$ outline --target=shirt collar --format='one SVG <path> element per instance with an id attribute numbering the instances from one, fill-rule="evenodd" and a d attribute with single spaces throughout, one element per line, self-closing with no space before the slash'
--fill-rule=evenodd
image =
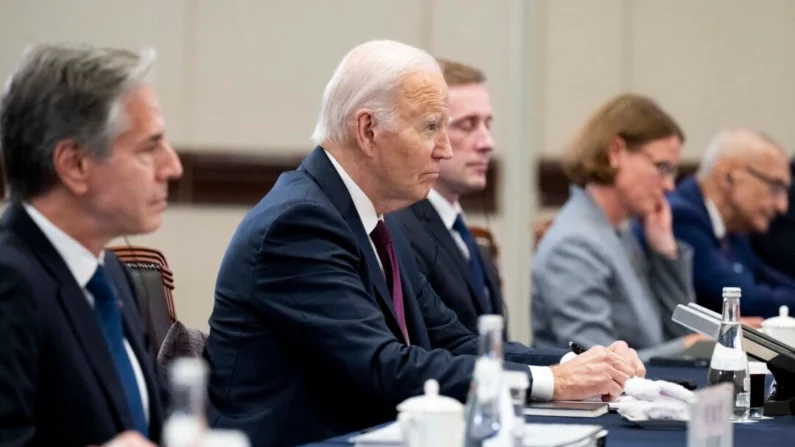
<path id="1" fill-rule="evenodd" d="M 31 205 L 23 203 L 24 209 L 54 247 L 64 261 L 80 287 L 84 289 L 88 282 L 95 273 L 97 266 L 104 263 L 104 251 L 100 252 L 99 260 L 90 252 L 78 242 L 64 232 Z"/>
<path id="2" fill-rule="evenodd" d="M 707 210 L 709 219 L 710 219 L 715 237 L 719 240 L 723 239 L 726 234 L 725 224 L 719 211 L 717 207 L 713 201 L 707 198 L 705 198 L 704 202 Z"/>
<path id="3" fill-rule="evenodd" d="M 452 204 L 443 197 L 439 192 L 432 188 L 429 193 L 427 198 L 431 204 L 436 210 L 446 228 L 450 231 L 453 227 L 454 223 L 458 216 L 462 211 L 461 207 L 458 201 Z"/>
<path id="4" fill-rule="evenodd" d="M 375 228 L 378 222 L 382 217 L 377 214 L 373 204 L 364 192 L 347 173 L 333 156 L 328 151 L 324 150 L 335 169 L 345 185 L 352 199 L 367 234 L 370 235 Z"/>

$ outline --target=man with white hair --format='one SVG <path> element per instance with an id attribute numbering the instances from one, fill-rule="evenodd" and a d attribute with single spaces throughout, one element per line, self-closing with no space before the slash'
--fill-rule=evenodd
<path id="1" fill-rule="evenodd" d="M 344 57 L 326 87 L 314 138 L 317 146 L 297 170 L 283 174 L 265 198 L 247 214 L 233 236 L 219 271 L 206 354 L 211 366 L 209 393 L 211 425 L 244 430 L 255 447 L 301 444 L 347 433 L 394 419 L 398 403 L 421 393 L 426 379 L 437 379 L 441 393 L 465 401 L 478 349 L 477 337 L 465 328 L 442 302 L 417 269 L 410 243 L 395 216 L 382 217 L 426 197 L 438 174 L 440 160 L 449 158 L 447 88 L 438 63 L 424 51 L 393 41 L 372 41 L 356 47 Z M 560 365 L 544 366 L 560 362 L 563 350 L 536 351 L 518 344 L 505 344 L 505 368 L 527 373 L 532 398 L 574 400 L 598 396 L 608 399 L 620 394 L 628 377 L 646 374 L 635 352 L 621 342 L 614 346 L 594 348 Z"/>
<path id="2" fill-rule="evenodd" d="M 772 267 L 786 274 L 791 278 L 795 278 L 795 207 L 790 206 L 785 214 L 779 216 L 771 222 L 770 229 L 764 233 L 756 233 L 751 235 L 751 243 L 755 251 L 763 261 Z M 795 185 L 791 184 L 788 195 L 789 204 L 795 202 Z M 790 159 L 790 173 L 795 176 L 795 157 Z"/>
<path id="3" fill-rule="evenodd" d="M 722 288 L 726 286 L 740 287 L 742 291 L 741 310 L 744 316 L 770 317 L 778 314 L 780 305 L 795 306 L 795 280 L 764 264 L 754 253 L 750 246 L 747 233 L 767 231 L 771 221 L 778 214 L 786 212 L 788 207 L 787 195 L 791 180 L 787 157 L 779 145 L 766 135 L 746 128 L 734 128 L 723 131 L 714 137 L 707 149 L 695 176 L 682 181 L 669 198 L 672 212 L 674 232 L 677 238 L 689 243 L 694 249 L 694 285 L 699 303 L 719 312 L 722 306 Z"/>

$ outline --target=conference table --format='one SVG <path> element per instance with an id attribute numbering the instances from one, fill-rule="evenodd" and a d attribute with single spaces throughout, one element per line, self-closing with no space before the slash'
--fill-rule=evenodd
<path id="1" fill-rule="evenodd" d="M 526 416 L 527 423 L 573 424 L 585 424 L 600 425 L 608 430 L 606 446 L 614 447 L 645 446 L 687 446 L 687 432 L 683 429 L 656 429 L 640 428 L 621 418 L 618 414 L 610 413 L 597 418 L 548 417 L 536 416 Z M 734 432 L 734 445 L 759 447 L 789 445 L 795 444 L 795 416 L 779 416 L 753 423 L 743 424 L 733 424 Z M 698 388 L 706 387 L 707 368 L 649 366 L 647 373 L 647 378 L 673 381 L 686 380 L 695 383 Z M 346 445 L 353 445 L 347 440 L 360 433 L 352 433 L 320 442 L 306 445 L 306 447 L 328 447 Z"/>

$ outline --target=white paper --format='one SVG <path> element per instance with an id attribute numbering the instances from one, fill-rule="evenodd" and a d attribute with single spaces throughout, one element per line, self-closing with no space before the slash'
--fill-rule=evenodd
<path id="1" fill-rule="evenodd" d="M 695 392 L 696 400 L 691 406 L 691 416 L 688 425 L 688 447 L 733 447 L 733 426 L 731 420 L 733 409 L 733 384 L 724 383 Z"/>

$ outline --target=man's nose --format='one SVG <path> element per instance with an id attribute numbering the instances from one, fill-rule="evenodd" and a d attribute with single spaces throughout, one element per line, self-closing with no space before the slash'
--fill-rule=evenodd
<path id="1" fill-rule="evenodd" d="M 479 151 L 490 152 L 494 150 L 494 143 L 490 129 L 484 124 L 482 124 L 479 132 L 479 136 L 478 143 L 477 147 Z"/>
<path id="2" fill-rule="evenodd" d="M 440 138 L 437 142 L 433 152 L 433 157 L 437 159 L 443 159 L 447 160 L 452 158 L 453 153 L 452 148 L 446 131 Z"/>
<path id="3" fill-rule="evenodd" d="M 183 173 L 183 167 L 180 159 L 173 147 L 167 143 L 165 149 L 166 153 L 159 171 L 161 179 L 166 181 L 180 178 Z"/>
<path id="4" fill-rule="evenodd" d="M 780 214 L 784 214 L 787 212 L 789 203 L 788 202 L 788 196 L 786 192 L 778 195 L 776 200 L 776 211 Z"/>

